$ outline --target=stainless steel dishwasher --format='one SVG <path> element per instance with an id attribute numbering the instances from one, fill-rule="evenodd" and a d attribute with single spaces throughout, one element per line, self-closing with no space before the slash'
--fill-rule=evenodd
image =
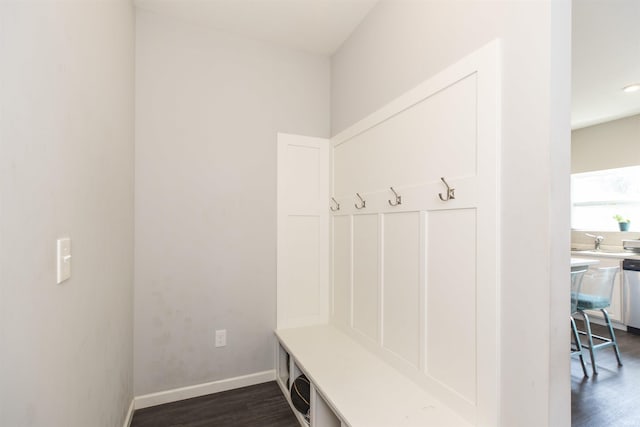
<path id="1" fill-rule="evenodd" d="M 623 281 L 623 297 L 624 303 L 623 318 L 629 332 L 636 334 L 640 334 L 640 260 L 630 259 L 624 259 L 622 264 L 624 276 Z"/>

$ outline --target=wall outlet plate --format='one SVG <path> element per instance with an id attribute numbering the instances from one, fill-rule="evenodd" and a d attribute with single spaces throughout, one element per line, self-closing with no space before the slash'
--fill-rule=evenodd
<path id="1" fill-rule="evenodd" d="M 215 333 L 215 347 L 222 347 L 226 346 L 226 330 L 216 330 Z"/>

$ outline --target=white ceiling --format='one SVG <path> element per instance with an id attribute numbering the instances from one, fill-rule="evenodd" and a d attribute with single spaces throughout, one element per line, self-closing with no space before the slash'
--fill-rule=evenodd
<path id="1" fill-rule="evenodd" d="M 640 92 L 626 93 L 621 90 L 624 86 L 634 83 L 640 83 L 640 0 L 573 0 L 572 79 L 572 125 L 574 129 L 640 113 Z"/>
<path id="2" fill-rule="evenodd" d="M 187 21 L 198 23 L 220 30 L 251 38 L 270 42 L 318 54 L 332 55 L 348 37 L 379 0 L 135 0 L 136 7 L 174 16 Z"/>

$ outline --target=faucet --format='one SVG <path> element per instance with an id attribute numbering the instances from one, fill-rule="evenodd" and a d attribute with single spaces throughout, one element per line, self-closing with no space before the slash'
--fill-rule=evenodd
<path id="1" fill-rule="evenodd" d="M 603 236 L 599 235 L 593 235 L 585 232 L 586 236 L 594 238 L 594 250 L 598 251 L 599 250 L 600 250 L 601 243 L 603 242 L 604 238 Z"/>

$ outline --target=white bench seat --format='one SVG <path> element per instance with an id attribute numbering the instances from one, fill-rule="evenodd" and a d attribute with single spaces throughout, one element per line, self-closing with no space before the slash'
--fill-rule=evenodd
<path id="1" fill-rule="evenodd" d="M 276 334 L 282 346 L 290 355 L 331 409 L 344 425 L 353 427 L 471 427 L 470 423 L 447 407 L 433 396 L 349 337 L 337 328 L 327 325 L 277 330 Z"/>

